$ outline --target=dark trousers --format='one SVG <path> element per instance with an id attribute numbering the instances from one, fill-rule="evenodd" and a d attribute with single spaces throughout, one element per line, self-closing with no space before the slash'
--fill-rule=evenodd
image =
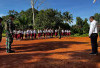
<path id="1" fill-rule="evenodd" d="M 61 33 L 59 33 L 59 39 L 61 39 Z"/>
<path id="2" fill-rule="evenodd" d="M 91 41 L 92 49 L 92 53 L 98 53 L 98 46 L 97 42 L 98 34 L 97 33 L 93 33 L 91 36 Z"/>

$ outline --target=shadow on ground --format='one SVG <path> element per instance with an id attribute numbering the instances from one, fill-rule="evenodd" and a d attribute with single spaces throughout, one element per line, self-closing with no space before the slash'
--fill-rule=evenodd
<path id="1" fill-rule="evenodd" d="M 71 42 L 64 41 L 60 42 L 62 41 L 55 41 L 53 42 L 36 43 L 30 44 L 13 45 L 18 47 L 13 47 L 13 49 L 14 49 L 19 52 L 16 54 L 17 53 L 13 54 L 9 54 L 5 55 L 0 54 L 0 68 L 100 68 L 100 67 L 97 66 L 98 63 L 100 63 L 100 55 L 96 56 L 92 56 L 88 55 L 88 54 L 90 50 L 86 50 L 78 52 L 73 51 L 61 52 L 44 53 L 34 53 L 32 52 L 41 51 L 49 51 L 62 48 L 69 48 L 72 44 L 76 44 L 78 46 L 81 44 L 88 44 L 88 42 L 79 42 L 69 41 Z M 69 56 L 72 58 L 67 59 L 53 58 L 48 56 L 55 55 L 53 54 L 60 55 L 65 56 L 65 57 Z M 24 52 L 29 52 L 29 54 L 28 54 Z M 24 51 L 19 51 L 22 50 Z"/>
<path id="2" fill-rule="evenodd" d="M 41 42 L 41 43 L 21 44 L 21 45 L 14 45 L 14 46 L 19 46 L 19 47 L 13 47 L 13 49 L 18 50 L 19 52 L 31 52 L 31 51 L 50 51 L 50 50 L 60 49 L 60 48 L 67 48 L 73 44 L 76 44 L 78 47 L 80 44 L 88 44 L 88 42 L 75 42 L 75 41 L 53 41 L 53 42 Z M 20 51 L 21 50 L 21 51 Z M 23 50 L 23 51 L 22 51 Z"/>

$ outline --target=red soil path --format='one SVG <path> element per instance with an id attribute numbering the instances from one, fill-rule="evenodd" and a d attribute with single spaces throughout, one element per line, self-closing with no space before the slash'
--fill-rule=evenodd
<path id="1" fill-rule="evenodd" d="M 21 41 L 16 41 L 15 39 L 12 47 L 12 49 L 16 51 L 16 53 L 8 54 L 6 53 L 5 44 L 5 39 L 4 37 L 2 43 L 0 43 L 0 68 L 100 68 L 100 55 L 96 56 L 90 56 L 89 54 L 91 51 L 90 39 L 87 37 L 72 37 L 68 38 L 66 37 L 59 40 L 58 38 L 48 39 L 35 40 Z M 100 51 L 100 48 L 99 49 Z"/>

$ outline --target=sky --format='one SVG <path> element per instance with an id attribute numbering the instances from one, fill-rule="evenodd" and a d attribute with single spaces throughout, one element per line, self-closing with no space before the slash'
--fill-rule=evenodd
<path id="1" fill-rule="evenodd" d="M 84 19 L 86 18 L 90 18 L 89 17 L 94 15 L 96 13 L 100 13 L 100 0 L 97 0 L 95 4 L 93 4 L 93 0 L 47 0 L 44 2 L 45 3 L 41 5 L 38 10 L 50 8 L 57 9 L 57 10 L 62 12 L 62 13 L 66 11 L 69 11 L 72 15 L 73 13 L 74 22 L 73 20 L 74 24 L 73 22 L 74 25 L 76 20 L 76 17 L 80 17 Z M 19 12 L 22 10 L 28 10 L 26 9 L 31 8 L 31 0 L 0 0 L 0 17 L 7 15 L 9 10 L 15 10 Z M 37 8 L 38 3 L 37 5 L 36 3 L 35 8 Z"/>

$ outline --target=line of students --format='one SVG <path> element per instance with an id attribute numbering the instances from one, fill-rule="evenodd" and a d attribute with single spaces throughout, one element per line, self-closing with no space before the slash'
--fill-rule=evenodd
<path id="1" fill-rule="evenodd" d="M 56 29 L 57 30 L 47 29 L 42 30 L 38 29 L 40 30 L 37 30 L 33 29 L 35 30 L 30 29 L 26 30 L 22 31 L 24 30 L 14 30 L 13 33 L 14 33 L 13 38 L 15 38 L 17 40 L 23 40 L 25 37 L 26 41 L 28 39 L 36 39 L 38 35 L 38 39 L 41 39 L 42 35 L 44 38 L 53 38 L 54 34 L 56 37 L 60 34 L 58 34 L 58 30 Z M 70 36 L 71 35 L 71 31 L 69 30 L 62 30 L 61 35 L 64 36 Z"/>

